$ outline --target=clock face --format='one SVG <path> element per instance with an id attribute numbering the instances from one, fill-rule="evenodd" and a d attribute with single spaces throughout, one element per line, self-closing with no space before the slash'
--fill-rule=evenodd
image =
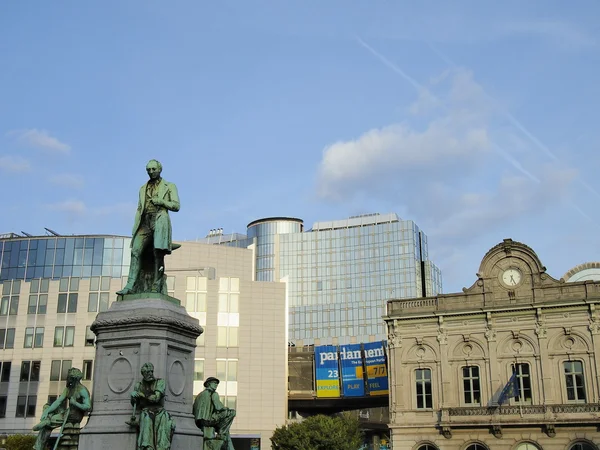
<path id="1" fill-rule="evenodd" d="M 515 268 L 511 268 L 504 271 L 502 275 L 502 280 L 505 285 L 510 287 L 517 286 L 521 282 L 522 276 L 521 272 Z"/>

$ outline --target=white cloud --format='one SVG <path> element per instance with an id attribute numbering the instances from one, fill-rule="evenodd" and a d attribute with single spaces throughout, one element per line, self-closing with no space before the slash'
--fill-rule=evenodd
<path id="1" fill-rule="evenodd" d="M 550 39 L 561 48 L 583 48 L 595 46 L 598 42 L 583 29 L 571 23 L 565 21 L 554 19 L 539 19 L 535 20 L 529 20 L 509 22 L 501 26 L 501 31 L 509 35 L 516 34 L 524 34 L 537 36 Z"/>
<path id="2" fill-rule="evenodd" d="M 77 189 L 82 188 L 84 184 L 84 180 L 83 176 L 75 174 L 70 174 L 64 173 L 66 174 L 58 174 L 53 176 L 48 179 L 53 184 L 69 188 Z"/>
<path id="3" fill-rule="evenodd" d="M 65 201 L 59 202 L 45 205 L 45 208 L 52 211 L 61 212 L 67 213 L 75 215 L 84 215 L 87 211 L 86 205 L 83 201 L 75 200 L 67 200 Z"/>
<path id="4" fill-rule="evenodd" d="M 19 173 L 29 171 L 31 167 L 29 161 L 21 157 L 15 156 L 5 155 L 7 156 L 0 156 L 0 171 L 12 173 Z"/>
<path id="5" fill-rule="evenodd" d="M 569 168 L 560 168 L 553 165 L 547 165 L 542 170 L 538 184 L 532 183 L 528 177 L 511 175 L 502 177 L 497 185 L 487 189 L 481 186 L 479 191 L 457 192 L 446 186 L 446 189 L 438 187 L 434 195 L 425 195 L 421 200 L 421 208 L 431 208 L 431 214 L 429 218 L 432 226 L 429 235 L 438 238 L 451 238 L 475 236 L 489 231 L 494 228 L 503 228 L 510 221 L 514 221 L 525 216 L 538 214 L 565 201 L 569 203 L 568 193 L 577 175 L 577 171 Z M 438 210 L 436 205 L 444 204 L 443 211 Z"/>
<path id="6" fill-rule="evenodd" d="M 441 176 L 451 167 L 466 169 L 477 164 L 492 149 L 488 129 L 488 110 L 484 108 L 479 86 L 473 81 L 470 73 L 459 70 L 448 76 L 449 88 L 442 100 L 423 87 L 419 91 L 419 98 L 409 109 L 414 112 L 423 113 L 429 110 L 437 114 L 424 125 L 416 126 L 406 122 L 370 130 L 353 140 L 335 142 L 324 149 L 318 172 L 317 187 L 318 195 L 325 199 L 338 199 L 350 197 L 364 190 L 376 189 L 387 183 L 396 183 L 398 178 L 414 175 L 415 170 Z"/>
<path id="7" fill-rule="evenodd" d="M 36 148 L 55 153 L 68 154 L 71 149 L 70 145 L 60 141 L 58 138 L 51 136 L 46 130 L 31 129 L 26 130 L 17 130 L 9 132 L 8 135 L 15 136 L 20 143 L 26 146 Z"/>
<path id="8" fill-rule="evenodd" d="M 136 209 L 138 205 L 132 202 L 123 202 L 121 203 L 116 203 L 111 205 L 99 207 L 94 208 L 91 212 L 96 215 L 101 216 L 115 215 L 116 216 L 130 216 L 132 219 Z"/>

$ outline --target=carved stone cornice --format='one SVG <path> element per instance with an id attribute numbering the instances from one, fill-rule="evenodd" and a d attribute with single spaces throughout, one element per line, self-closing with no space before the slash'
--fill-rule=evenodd
<path id="1" fill-rule="evenodd" d="M 516 405 L 497 406 L 467 407 L 447 408 L 447 412 L 449 417 L 470 416 L 512 415 L 544 415 L 550 417 L 554 414 L 577 413 L 600 413 L 600 404 L 596 403 L 587 403 L 583 404 L 569 404 L 547 405 L 524 405 L 520 406 Z"/>
<path id="2" fill-rule="evenodd" d="M 147 324 L 174 327 L 180 329 L 199 335 L 203 333 L 203 330 L 201 326 L 193 322 L 181 320 L 168 316 L 162 316 L 147 314 L 146 315 L 107 317 L 96 319 L 89 328 L 95 333 L 102 328 L 123 327 Z"/>

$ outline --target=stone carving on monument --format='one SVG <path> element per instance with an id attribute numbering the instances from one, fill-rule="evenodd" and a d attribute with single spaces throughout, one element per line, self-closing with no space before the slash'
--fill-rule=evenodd
<path id="1" fill-rule="evenodd" d="M 81 384 L 82 372 L 76 368 L 69 368 L 67 376 L 66 387 L 58 398 L 51 404 L 46 404 L 40 422 L 33 427 L 33 431 L 39 431 L 34 446 L 34 450 L 45 450 L 49 438 L 53 429 L 59 428 L 59 432 L 54 446 L 54 450 L 77 450 L 79 439 L 80 423 L 91 408 L 90 394 L 87 388 Z"/>
<path id="2" fill-rule="evenodd" d="M 204 445 L 203 450 L 235 450 L 230 435 L 229 431 L 236 414 L 235 410 L 226 407 L 222 404 L 216 391 L 218 384 L 221 381 L 214 377 L 210 377 L 205 380 L 204 385 L 205 389 L 196 396 L 193 407 L 193 413 L 196 426 L 202 430 L 204 437 Z"/>
<path id="3" fill-rule="evenodd" d="M 173 243 L 169 211 L 179 211 L 180 204 L 176 186 L 161 179 L 162 164 L 152 159 L 145 167 L 150 179 L 140 190 L 131 246 L 131 264 L 127 283 L 108 310 L 98 314 L 90 329 L 96 334 L 96 352 L 92 398 L 92 411 L 86 425 L 80 432 L 80 448 L 87 450 L 186 450 L 203 446 L 202 433 L 196 428 L 192 412 L 194 361 L 196 340 L 203 331 L 197 320 L 189 315 L 177 299 L 167 295 L 164 257 L 180 246 Z M 141 371 L 143 380 L 137 381 Z"/>

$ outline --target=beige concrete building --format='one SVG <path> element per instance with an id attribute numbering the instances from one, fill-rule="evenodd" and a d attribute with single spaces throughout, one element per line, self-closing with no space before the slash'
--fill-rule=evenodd
<path id="1" fill-rule="evenodd" d="M 98 311 L 106 310 L 116 298 L 115 292 L 124 285 L 129 263 L 129 238 L 114 236 L 46 236 L 29 238 L 9 237 L 0 240 L 2 255 L 0 318 L 0 433 L 30 432 L 32 426 L 39 421 L 44 403 L 57 397 L 64 388 L 67 368 L 74 366 L 83 369 L 85 383 L 91 391 L 95 353 L 94 335 L 88 330 Z M 194 381 L 194 393 L 203 390 L 202 381 L 213 375 L 221 380 L 218 391 L 225 404 L 238 410 L 231 432 L 237 449 L 271 448 L 269 438 L 276 427 L 284 424 L 287 416 L 287 384 L 286 283 L 254 281 L 254 250 L 210 245 L 182 241 L 182 246 L 166 260 L 169 294 L 179 299 L 191 315 L 198 318 L 206 332 L 197 341 Z"/>
<path id="2" fill-rule="evenodd" d="M 550 276 L 533 250 L 526 245 L 507 239 L 487 252 L 482 260 L 475 283 L 463 292 L 424 298 L 389 301 L 385 320 L 388 326 L 390 389 L 390 425 L 393 450 L 599 450 L 600 439 L 600 283 L 588 280 L 568 283 Z"/>

